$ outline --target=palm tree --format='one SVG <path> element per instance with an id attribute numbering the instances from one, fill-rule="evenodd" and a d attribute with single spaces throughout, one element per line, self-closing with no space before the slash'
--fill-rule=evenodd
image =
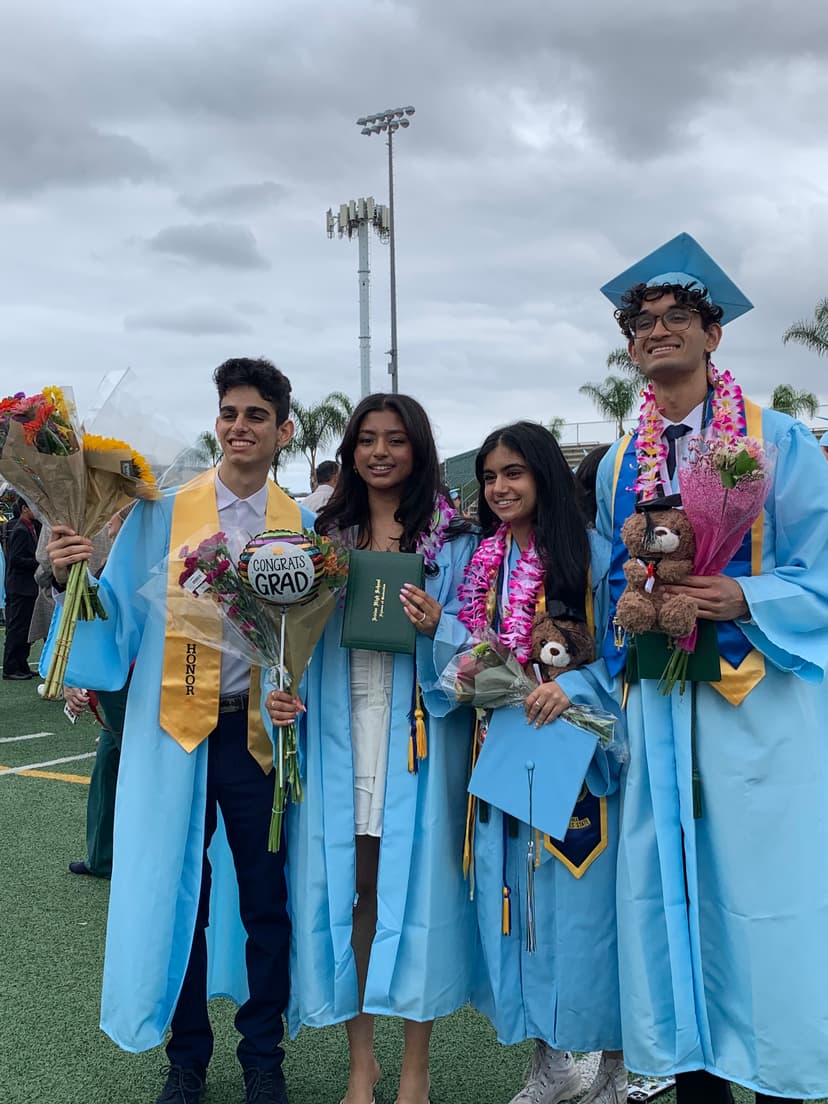
<path id="1" fill-rule="evenodd" d="M 824 298 L 818 302 L 814 312 L 814 320 L 799 320 L 787 329 L 783 335 L 783 343 L 794 341 L 805 346 L 809 350 L 820 355 L 828 355 L 828 298 Z"/>
<path id="2" fill-rule="evenodd" d="M 624 346 L 614 348 L 607 357 L 606 365 L 609 370 L 620 369 L 632 378 L 638 385 L 643 386 L 647 384 L 647 378 L 638 366 L 633 361 L 628 351 Z"/>
<path id="3" fill-rule="evenodd" d="M 771 400 L 771 408 L 787 414 L 795 418 L 801 413 L 806 412 L 811 419 L 816 415 L 819 405 L 818 397 L 814 393 L 806 391 L 799 391 L 789 384 L 781 384 L 774 388 Z"/>
<path id="4" fill-rule="evenodd" d="M 317 452 L 334 439 L 338 441 L 344 431 L 353 410 L 353 405 L 348 396 L 336 390 L 317 403 L 306 406 L 294 399 L 292 406 L 292 414 L 296 428 L 293 439 L 280 455 L 295 455 L 301 453 L 307 457 L 310 467 L 310 477 L 311 491 L 316 489 Z M 274 476 L 277 468 L 279 455 L 274 460 Z"/>
<path id="5" fill-rule="evenodd" d="M 579 391 L 591 399 L 602 416 L 608 420 L 615 420 L 618 438 L 624 435 L 623 421 L 632 413 L 637 403 L 639 392 L 639 383 L 609 374 L 599 386 L 589 383 L 580 386 Z"/>
<path id="6" fill-rule="evenodd" d="M 547 424 L 547 428 L 556 441 L 560 442 L 561 434 L 566 423 L 566 419 L 561 415 L 551 417 Z"/>
<path id="7" fill-rule="evenodd" d="M 205 431 L 197 437 L 195 448 L 198 454 L 205 459 L 209 459 L 211 464 L 215 467 L 222 458 L 222 450 L 215 434 L 210 431 Z"/>

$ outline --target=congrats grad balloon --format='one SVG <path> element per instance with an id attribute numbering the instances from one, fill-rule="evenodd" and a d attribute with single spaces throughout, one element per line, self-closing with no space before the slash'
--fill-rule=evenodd
<path id="1" fill-rule="evenodd" d="M 302 534 L 284 530 L 262 532 L 248 543 L 241 554 L 238 566 L 240 577 L 262 599 L 281 606 L 304 604 L 314 598 L 321 585 L 321 567 L 324 557 L 320 550 Z"/>

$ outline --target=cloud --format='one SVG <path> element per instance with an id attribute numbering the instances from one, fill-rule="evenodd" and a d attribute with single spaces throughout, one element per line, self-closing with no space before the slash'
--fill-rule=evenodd
<path id="1" fill-rule="evenodd" d="M 82 119 L 70 117 L 56 105 L 40 99 L 30 101 L 17 97 L 9 102 L 0 96 L 0 146 L 4 149 L 0 161 L 0 190 L 13 196 L 33 194 L 55 186 L 81 188 L 104 184 L 127 182 L 135 184 L 158 177 L 162 167 L 146 148 L 125 134 L 102 129 Z"/>
<path id="2" fill-rule="evenodd" d="M 158 232 L 147 244 L 152 251 L 173 255 L 198 264 L 207 264 L 238 269 L 267 269 L 271 267 L 269 261 L 261 253 L 251 230 L 243 225 L 217 222 L 198 225 L 170 226 Z"/>
<path id="3" fill-rule="evenodd" d="M 242 334 L 253 332 L 251 326 L 221 304 L 209 303 L 193 303 L 178 307 L 150 309 L 127 315 L 124 320 L 124 328 L 131 331 L 154 330 L 190 336 L 202 336 Z"/>
<path id="4" fill-rule="evenodd" d="M 198 194 L 180 195 L 179 202 L 185 207 L 195 213 L 200 214 L 215 212 L 245 212 L 258 211 L 278 204 L 289 193 L 287 188 L 273 181 L 263 181 L 259 183 L 224 186 Z"/>

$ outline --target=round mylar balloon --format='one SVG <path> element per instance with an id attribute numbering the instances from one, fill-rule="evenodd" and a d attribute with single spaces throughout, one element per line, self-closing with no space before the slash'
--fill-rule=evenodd
<path id="1" fill-rule="evenodd" d="M 321 567 L 324 557 L 317 547 L 302 534 L 284 530 L 262 532 L 248 543 L 241 554 L 238 566 L 240 576 L 259 597 L 278 605 L 295 605 L 310 601 L 318 592 L 321 582 Z"/>

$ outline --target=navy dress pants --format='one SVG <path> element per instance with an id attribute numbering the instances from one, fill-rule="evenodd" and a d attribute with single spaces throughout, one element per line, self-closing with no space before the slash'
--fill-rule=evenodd
<path id="1" fill-rule="evenodd" d="M 696 1071 L 676 1075 L 676 1104 L 733 1104 L 733 1096 L 728 1082 L 705 1071 Z M 798 1104 L 792 1099 L 755 1093 L 756 1104 Z"/>
<path id="2" fill-rule="evenodd" d="M 6 632 L 3 661 L 3 675 L 8 676 L 20 674 L 30 673 L 29 660 L 30 646 L 28 642 L 28 636 L 37 595 L 29 595 L 7 592 L 5 600 L 5 614 Z"/>
<path id="3" fill-rule="evenodd" d="M 288 1003 L 290 923 L 287 912 L 283 846 L 277 854 L 270 853 L 267 846 L 274 792 L 275 772 L 266 775 L 247 750 L 247 711 L 220 714 L 217 727 L 209 737 L 207 779 L 205 844 L 201 890 L 193 944 L 183 985 L 171 1023 L 172 1035 L 165 1049 L 170 1063 L 205 1073 L 213 1050 L 213 1035 L 207 1011 L 207 953 L 205 929 L 208 924 L 211 870 L 206 851 L 217 824 L 217 806 L 221 810 L 238 880 L 241 918 L 247 934 L 246 953 L 249 998 L 238 1010 L 234 1023 L 242 1037 L 236 1053 L 243 1068 L 278 1072 L 282 1062 L 283 1014 Z"/>

